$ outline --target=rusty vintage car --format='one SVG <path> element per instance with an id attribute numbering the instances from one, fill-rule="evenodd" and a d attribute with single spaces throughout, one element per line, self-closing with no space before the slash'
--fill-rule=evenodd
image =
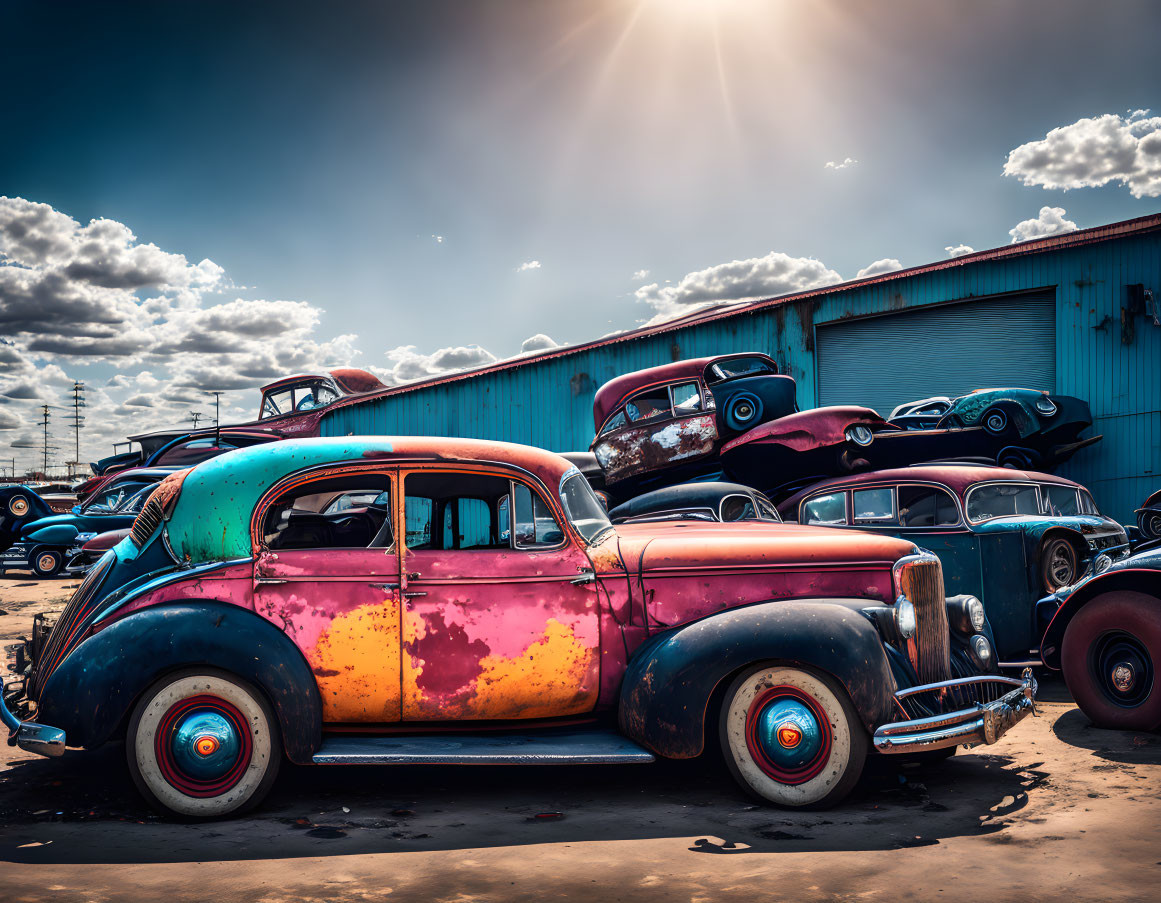
<path id="1" fill-rule="evenodd" d="M 781 518 L 775 506 L 765 495 L 747 486 L 721 481 L 698 481 L 663 488 L 640 495 L 610 510 L 608 515 L 614 524 L 669 520 L 696 520 L 727 523 L 743 521 L 763 521 L 779 523 Z"/>
<path id="2" fill-rule="evenodd" d="M 832 476 L 930 461 L 963 460 L 1050 469 L 1101 437 L 1078 438 L 1092 422 L 1087 404 L 1079 399 L 1025 389 L 982 390 L 954 400 L 928 399 L 924 402 L 947 402 L 937 423 L 922 419 L 909 409 L 894 422 L 863 406 L 845 405 L 798 410 L 794 378 L 778 373 L 776 362 L 765 354 L 747 353 L 680 361 L 623 375 L 601 386 L 594 399 L 595 438 L 590 448 L 602 468 L 609 493 L 623 501 L 640 492 L 714 473 L 758 489 L 778 500 L 807 485 Z"/>
<path id="3" fill-rule="evenodd" d="M 1128 538 L 1122 525 L 1101 513 L 1087 488 L 1058 476 L 998 467 L 945 464 L 915 466 L 853 475 L 823 481 L 784 500 L 779 507 L 785 520 L 805 524 L 847 527 L 899 537 L 919 544 L 940 557 L 948 592 L 970 594 L 981 599 L 994 630 L 1001 662 L 1022 667 L 1036 660 L 1041 637 L 1056 608 L 1039 604 L 1041 597 L 1074 583 L 1102 556 L 1114 560 L 1129 554 Z"/>
<path id="4" fill-rule="evenodd" d="M 132 778 L 152 805 L 184 817 L 219 817 L 255 805 L 271 786 L 284 755 L 295 763 L 629 763 L 695 757 L 717 742 L 740 785 L 766 801 L 787 806 L 834 804 L 855 785 L 869 751 L 940 756 L 960 744 L 991 743 L 1032 709 L 1036 689 L 1031 672 L 1014 679 L 977 665 L 968 650 L 991 630 L 965 620 L 963 598 L 945 599 L 939 559 L 895 538 L 761 522 L 612 524 L 588 483 L 566 459 L 547 451 L 505 443 L 452 439 L 352 437 L 278 442 L 229 453 L 170 477 L 158 488 L 124 540 L 94 567 L 54 624 L 42 620 L 17 655 L 0 714 L 20 747 L 50 755 L 123 737 Z"/>

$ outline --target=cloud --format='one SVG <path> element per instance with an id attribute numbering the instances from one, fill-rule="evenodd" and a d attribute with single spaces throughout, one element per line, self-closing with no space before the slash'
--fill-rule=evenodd
<path id="1" fill-rule="evenodd" d="M 1051 129 L 1044 138 L 1023 144 L 1011 151 L 1003 168 L 1004 175 L 1019 178 L 1024 185 L 1065 190 L 1119 183 L 1127 187 L 1135 198 L 1161 196 L 1161 117 L 1148 117 L 1149 110 L 1135 110 L 1126 117 L 1112 114 L 1080 119 L 1073 124 Z"/>
<path id="2" fill-rule="evenodd" d="M 400 346 L 385 353 L 391 364 L 385 375 L 387 384 L 399 384 L 478 367 L 497 361 L 497 357 L 479 345 L 473 344 L 466 346 L 453 346 L 439 349 L 430 355 L 421 354 L 414 345 Z"/>
<path id="3" fill-rule="evenodd" d="M 843 277 L 814 258 L 792 257 L 783 253 L 773 251 L 763 257 L 732 261 L 687 274 L 675 285 L 662 285 L 654 283 L 640 287 L 634 293 L 637 299 L 658 311 L 653 322 L 685 314 L 714 302 L 737 302 L 770 297 L 841 282 Z"/>
<path id="4" fill-rule="evenodd" d="M 834 170 L 842 170 L 858 164 L 857 160 L 847 157 L 842 162 L 829 161 L 826 163 L 824 168 Z"/>
<path id="5" fill-rule="evenodd" d="M 14 412 L 4 409 L 0 409 L 0 430 L 9 430 L 21 428 L 24 424 L 23 419 Z"/>
<path id="6" fill-rule="evenodd" d="M 1043 206 L 1037 218 L 1021 221 L 1008 232 L 1012 237 L 1012 244 L 1056 234 L 1060 234 L 1076 230 L 1078 226 L 1075 222 L 1065 219 L 1065 209 L 1060 207 Z"/>
<path id="7" fill-rule="evenodd" d="M 556 342 L 550 337 L 544 334 L 536 334 L 524 340 L 521 346 L 521 354 L 525 354 L 538 352 L 560 347 L 560 344 Z"/>
<path id="8" fill-rule="evenodd" d="M 882 274 L 902 269 L 902 265 L 899 260 L 892 258 L 885 258 L 877 260 L 865 267 L 859 270 L 855 276 L 859 279 Z"/>
<path id="9" fill-rule="evenodd" d="M 647 269 L 642 269 L 635 271 L 631 277 L 633 281 L 640 281 L 648 277 L 650 271 Z"/>
<path id="10" fill-rule="evenodd" d="M 974 249 L 971 247 L 961 243 L 953 246 L 945 246 L 945 250 L 950 258 L 956 257 L 974 253 Z"/>
<path id="11" fill-rule="evenodd" d="M 532 260 L 523 263 L 515 270 L 518 272 L 522 272 L 541 268 L 541 264 L 539 260 Z"/>

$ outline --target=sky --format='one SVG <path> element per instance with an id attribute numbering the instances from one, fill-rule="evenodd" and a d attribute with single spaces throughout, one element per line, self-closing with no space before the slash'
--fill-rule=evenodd
<path id="1" fill-rule="evenodd" d="M 84 381 L 88 405 L 80 458 L 92 461 L 128 434 L 190 421 L 189 411 L 212 412 L 207 390 L 224 389 L 223 423 L 254 417 L 260 384 L 291 373 L 358 365 L 396 384 L 657 322 L 714 303 L 767 297 L 1161 210 L 1161 81 L 1155 61 L 1161 9 L 1155 2 L 1047 0 L 957 3 L 815 0 L 624 0 L 385 3 L 5 3 L 0 140 L 0 472 L 39 461 L 39 404 L 51 404 L 56 463 L 74 458 L 64 402 L 75 380 Z"/>

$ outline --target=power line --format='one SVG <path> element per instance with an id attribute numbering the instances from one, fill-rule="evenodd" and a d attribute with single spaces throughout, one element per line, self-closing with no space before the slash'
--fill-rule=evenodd
<path id="1" fill-rule="evenodd" d="M 74 460 L 67 463 L 80 469 L 80 432 L 84 422 L 84 418 L 80 410 L 86 406 L 83 382 L 75 381 L 73 386 L 71 399 L 73 408 L 73 413 L 69 420 L 74 430 L 75 446 Z"/>
<path id="2" fill-rule="evenodd" d="M 191 411 L 190 415 L 192 419 L 193 427 L 196 431 L 199 421 L 205 416 L 201 412 L 197 411 Z"/>

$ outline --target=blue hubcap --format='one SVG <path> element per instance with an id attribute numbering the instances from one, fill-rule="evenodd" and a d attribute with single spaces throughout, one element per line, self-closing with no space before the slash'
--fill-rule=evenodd
<path id="1" fill-rule="evenodd" d="M 757 737 L 763 751 L 772 763 L 779 768 L 789 772 L 804 768 L 820 753 L 824 740 L 823 732 L 810 708 L 796 699 L 784 698 L 772 701 L 763 708 L 757 718 Z"/>
<path id="2" fill-rule="evenodd" d="M 228 772 L 237 760 L 241 747 L 241 742 L 231 722 L 218 713 L 202 711 L 189 713 L 175 727 L 171 742 L 174 761 L 183 772 L 196 780 L 207 781 L 222 777 Z"/>

